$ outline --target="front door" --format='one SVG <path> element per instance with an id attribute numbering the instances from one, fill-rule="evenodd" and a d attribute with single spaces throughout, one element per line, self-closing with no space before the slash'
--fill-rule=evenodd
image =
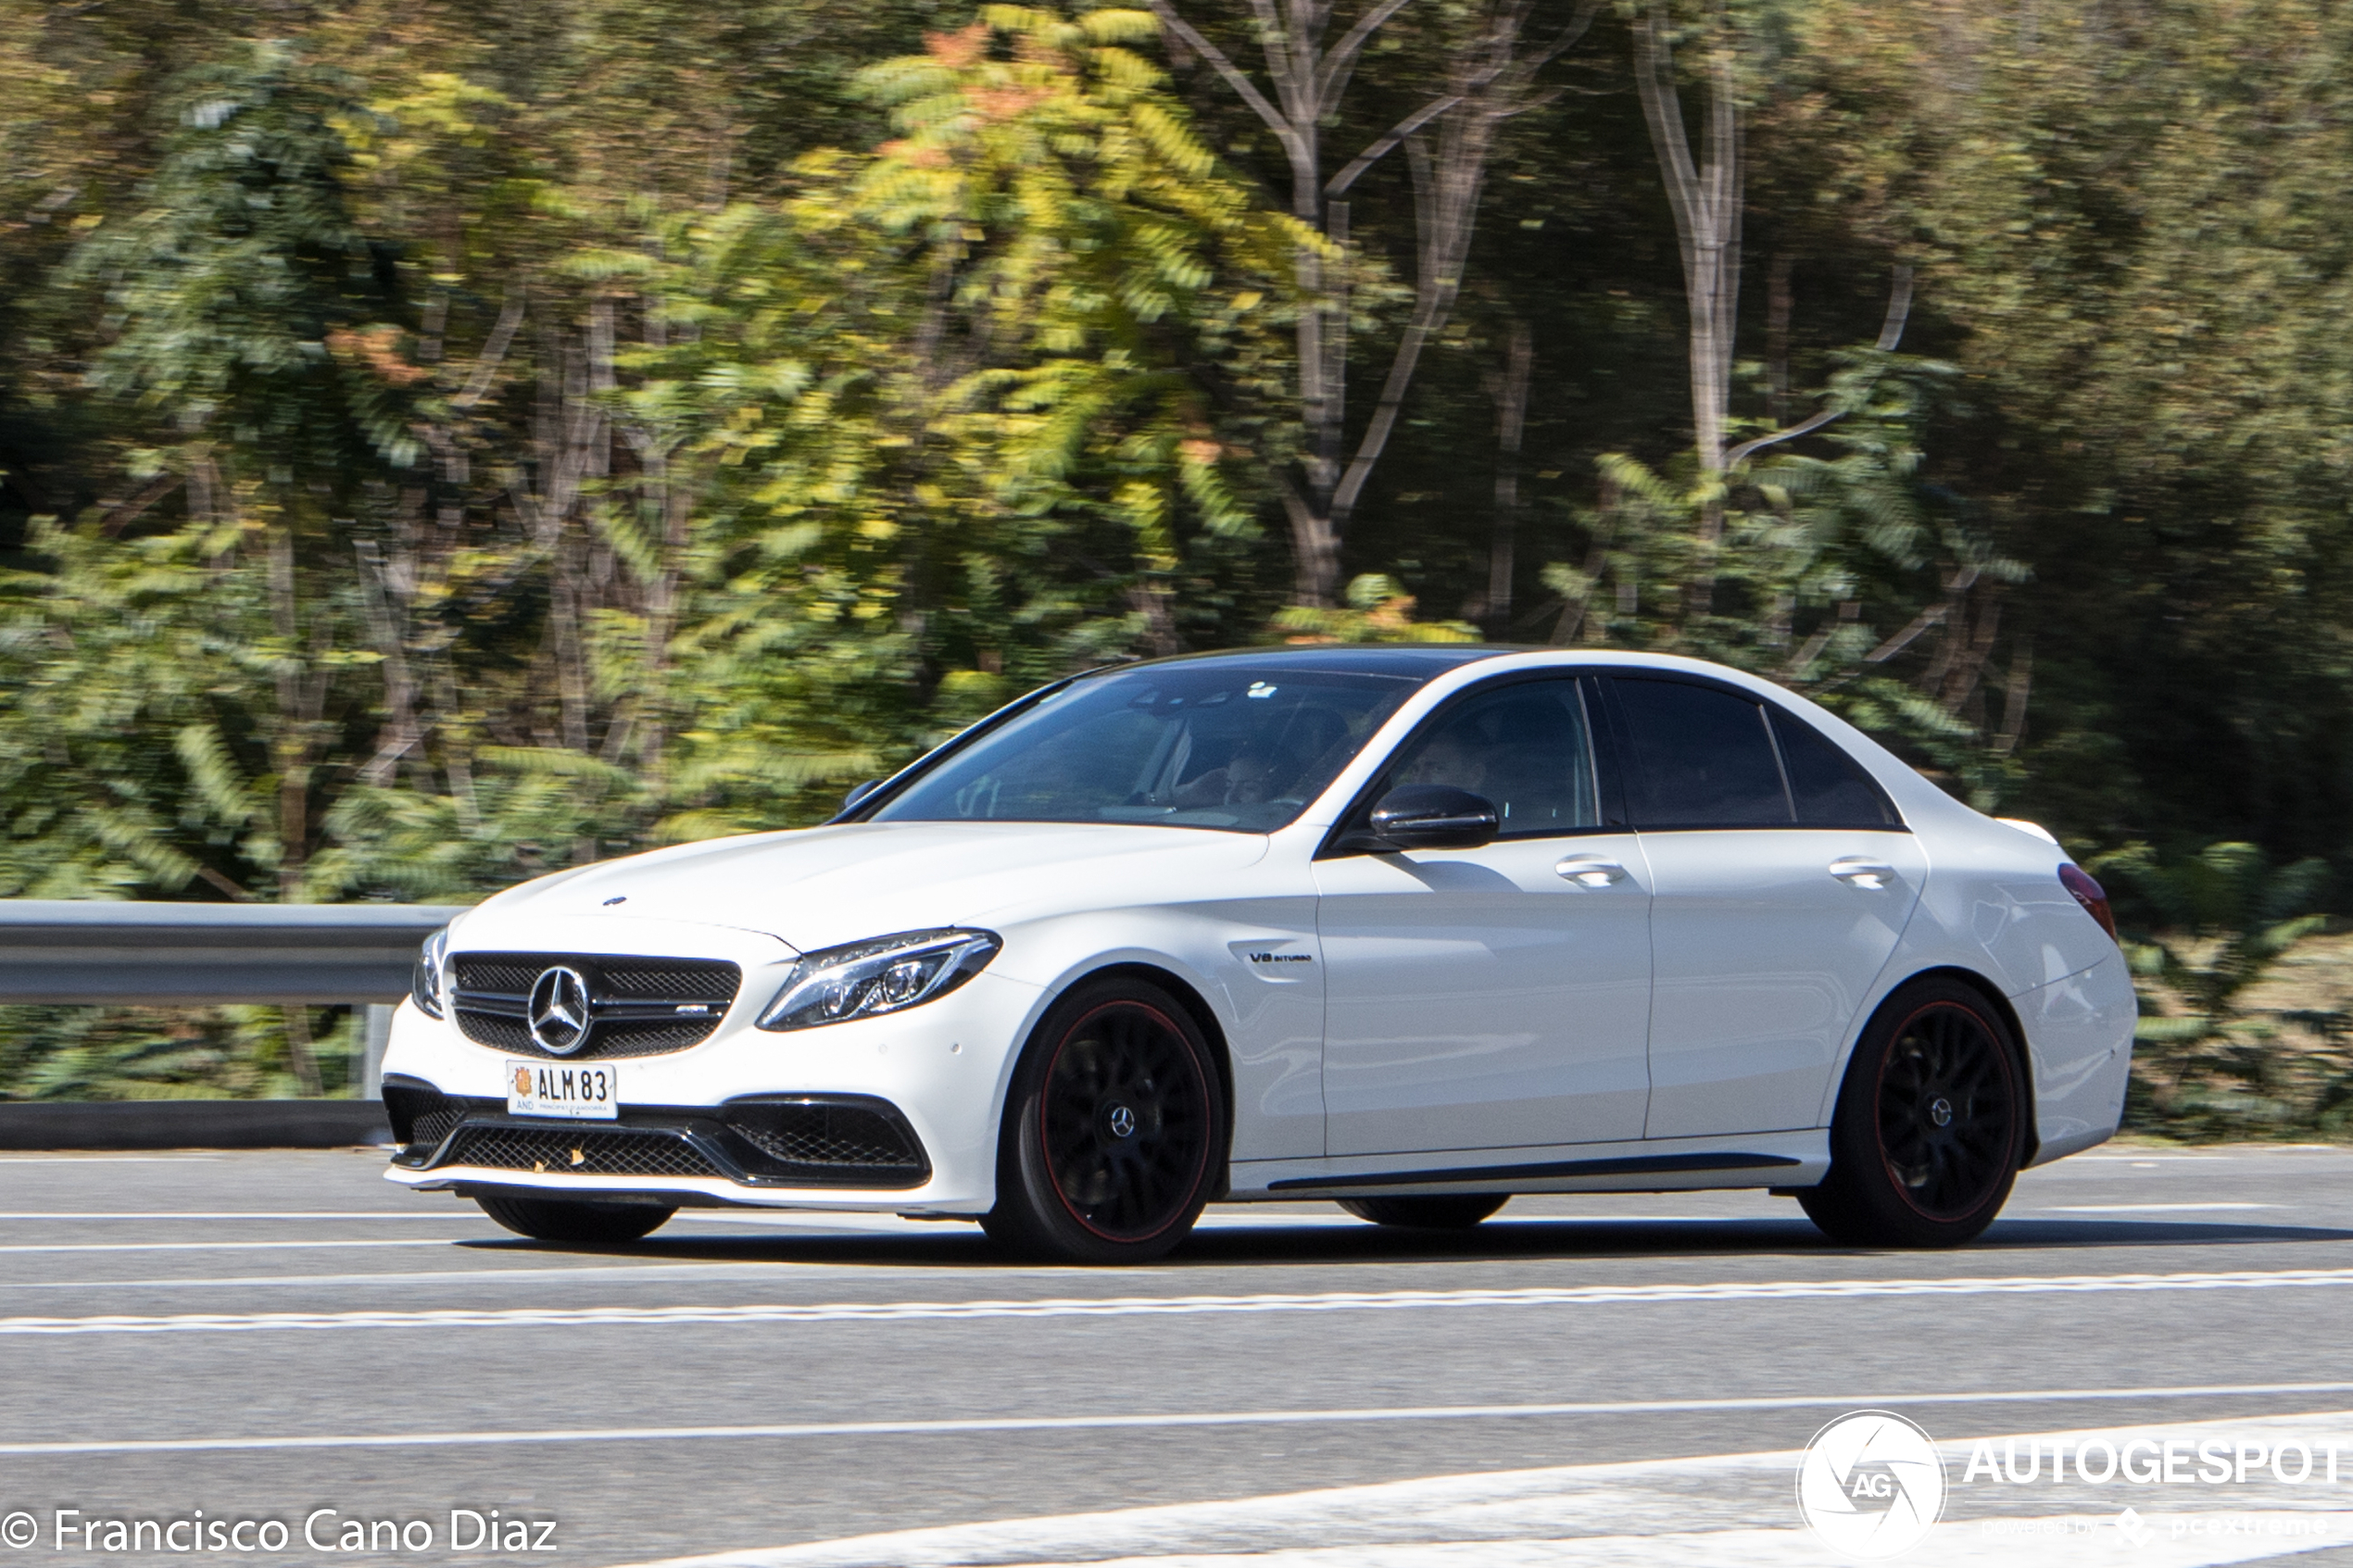
<path id="1" fill-rule="evenodd" d="M 1652 920 L 1655 962 L 1647 1136 L 1684 1137 L 1803 1129 L 1820 1124 L 1840 1048 L 1919 899 L 1927 859 L 1875 784 L 1831 743 L 1793 716 L 1728 688 L 1676 680 L 1620 676 L 1612 681 L 1631 754 L 1628 795 L 1655 884 Z"/>
<path id="2" fill-rule="evenodd" d="M 1367 800 L 1403 784 L 1448 784 L 1488 797 L 1502 819 L 1498 840 L 1478 849 L 1347 854 L 1315 863 L 1327 997 L 1324 1067 L 1327 1153 L 1344 1155 L 1523 1148 L 1641 1138 L 1649 1085 L 1645 1047 L 1650 987 L 1650 876 L 1635 834 L 1604 820 L 1596 782 L 1587 681 L 1558 675 L 1479 687 L 1434 715 L 1403 744 Z"/>

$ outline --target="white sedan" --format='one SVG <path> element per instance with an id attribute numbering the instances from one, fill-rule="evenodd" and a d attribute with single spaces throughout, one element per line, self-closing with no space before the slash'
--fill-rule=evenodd
<path id="1" fill-rule="evenodd" d="M 1176 659 L 1094 672 L 1039 689 L 851 800 L 827 825 L 687 845 L 552 874 L 490 898 L 428 942 L 384 1060 L 396 1183 L 469 1195 L 503 1225 L 547 1240 L 622 1241 L 646 1235 L 684 1204 L 846 1210 L 975 1218 L 1025 1254 L 1103 1262 L 1150 1260 L 1177 1244 L 1207 1202 L 1329 1198 L 1383 1225 L 1475 1225 L 1515 1194 L 1761 1187 L 1795 1197 L 1825 1233 L 1850 1245 L 1950 1246 L 1984 1230 L 2021 1169 L 2101 1143 L 2120 1122 L 2136 1007 L 2104 896 L 2042 829 L 1979 815 L 1826 710 L 1750 674 L 1674 657 L 1456 646 L 1315 646 Z"/>

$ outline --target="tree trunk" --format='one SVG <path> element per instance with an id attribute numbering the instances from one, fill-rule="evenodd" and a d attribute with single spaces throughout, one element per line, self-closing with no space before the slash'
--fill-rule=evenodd
<path id="1" fill-rule="evenodd" d="M 1506 636 L 1513 610 L 1516 542 L 1520 508 L 1520 460 L 1532 360 L 1532 335 L 1527 321 L 1516 318 L 1510 324 L 1504 369 L 1496 384 L 1499 438 L 1494 517 L 1483 613 L 1491 637 Z"/>
<path id="2" fill-rule="evenodd" d="M 1665 0 L 1654 0 L 1634 30 L 1637 89 L 1675 223 L 1686 289 L 1689 373 L 1701 503 L 1695 567 L 1685 592 L 1689 613 L 1704 617 L 1712 608 L 1715 549 L 1721 536 L 1723 511 L 1720 480 L 1725 465 L 1730 377 L 1739 292 L 1743 177 L 1733 56 L 1727 19 L 1719 4 L 1711 10 L 1705 71 L 1708 90 L 1703 150 L 1696 163 L 1684 125 Z"/>

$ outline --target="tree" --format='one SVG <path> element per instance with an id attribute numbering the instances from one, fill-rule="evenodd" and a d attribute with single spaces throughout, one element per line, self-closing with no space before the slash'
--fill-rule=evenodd
<path id="1" fill-rule="evenodd" d="M 1443 85 L 1327 180 L 1324 130 L 1338 116 L 1363 52 L 1410 0 L 1376 0 L 1335 44 L 1324 44 L 1333 16 L 1330 0 L 1282 6 L 1252 0 L 1255 31 L 1274 94 L 1272 99 L 1214 43 L 1176 10 L 1171 0 L 1152 0 L 1153 9 L 1178 45 L 1202 57 L 1277 139 L 1290 169 L 1291 213 L 1308 232 L 1296 248 L 1294 267 L 1302 307 L 1296 319 L 1296 368 L 1302 445 L 1297 478 L 1285 478 L 1280 494 L 1292 533 L 1294 601 L 1302 607 L 1329 607 L 1339 585 L 1341 545 L 1373 470 L 1387 448 L 1425 350 L 1447 322 L 1461 290 L 1490 159 L 1503 122 L 1532 106 L 1535 73 L 1584 35 L 1600 0 L 1582 0 L 1559 34 L 1535 46 L 1524 42 L 1536 0 L 1496 0 L 1478 12 L 1464 37 L 1449 41 Z M 1404 147 L 1414 182 L 1415 280 L 1412 304 L 1368 421 L 1351 449 L 1346 419 L 1352 276 L 1349 194 L 1359 177 L 1398 147 Z M 1434 124 L 1439 146 L 1432 153 L 1420 135 Z"/>

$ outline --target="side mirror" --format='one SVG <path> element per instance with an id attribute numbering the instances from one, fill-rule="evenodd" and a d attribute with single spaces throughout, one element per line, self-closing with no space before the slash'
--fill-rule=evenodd
<path id="1" fill-rule="evenodd" d="M 883 781 L 876 779 L 869 779 L 854 785 L 845 797 L 841 809 L 845 811 L 851 809 L 875 791 Z"/>
<path id="2" fill-rule="evenodd" d="M 1450 785 L 1408 784 L 1392 789 L 1382 797 L 1370 816 L 1370 832 L 1380 847 L 1395 849 L 1475 848 L 1491 842 L 1501 828 L 1496 806 L 1483 797 Z"/>

